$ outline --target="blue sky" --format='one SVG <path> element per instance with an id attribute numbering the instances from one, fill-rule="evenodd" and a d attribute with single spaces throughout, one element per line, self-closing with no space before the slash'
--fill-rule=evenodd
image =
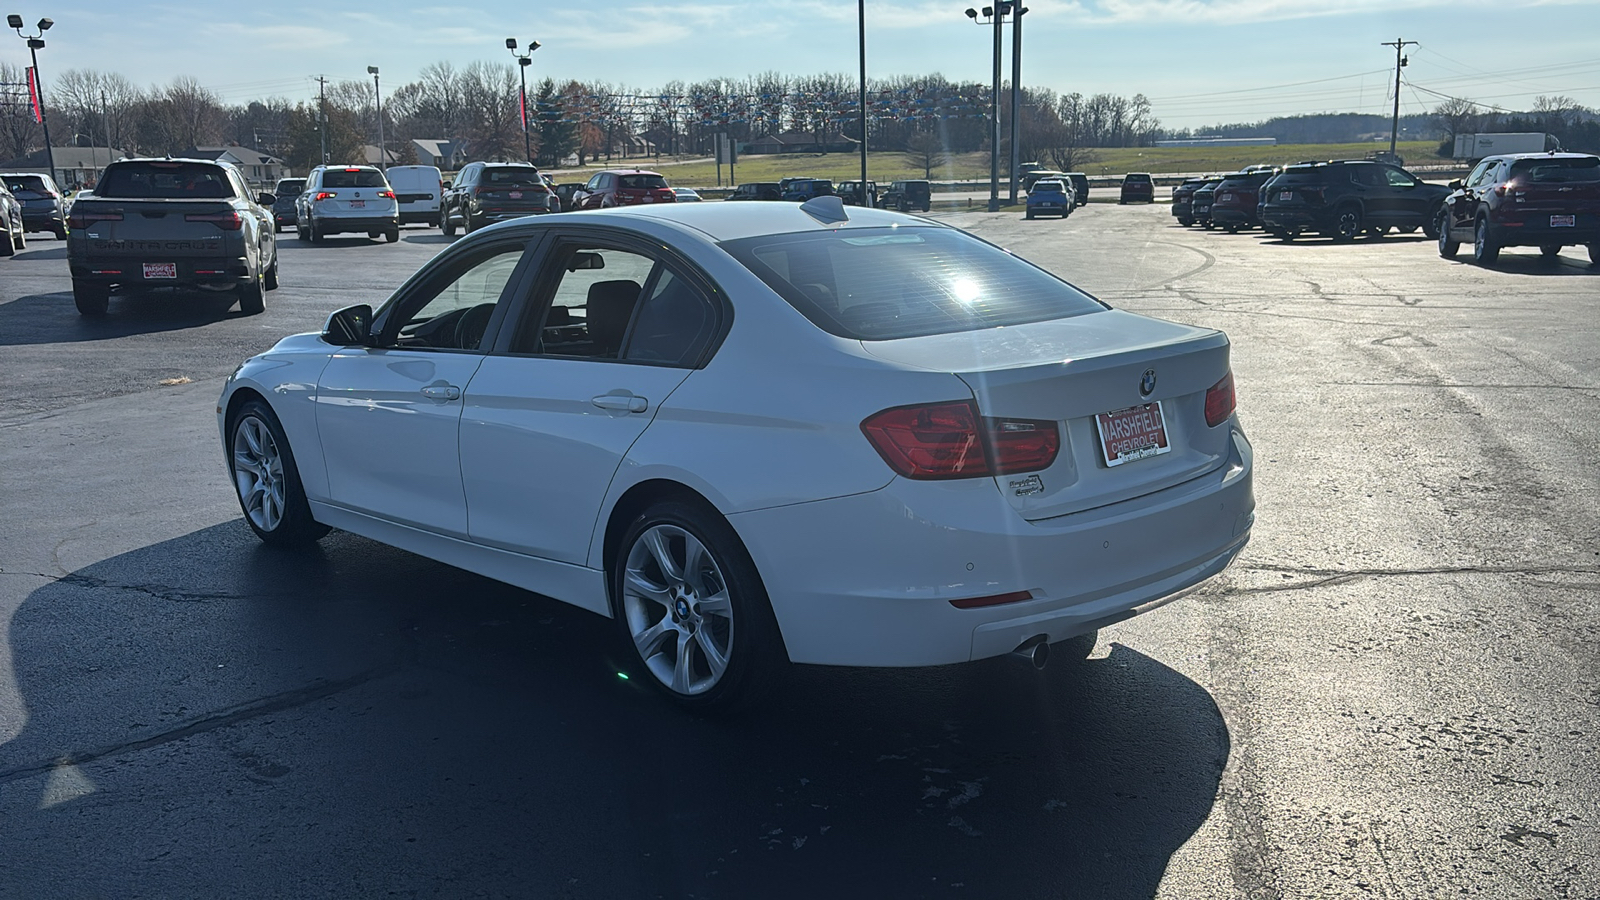
<path id="1" fill-rule="evenodd" d="M 566 4 L 482 0 L 471 5 L 391 2 L 335 6 L 288 0 L 260 4 L 7 0 L 30 23 L 45 15 L 57 21 L 40 60 L 45 79 L 70 67 L 118 71 L 142 86 L 192 74 L 232 104 L 263 96 L 309 99 L 319 73 L 335 80 L 366 78 L 366 66 L 378 65 L 386 86 L 403 84 L 434 61 L 511 61 L 503 39 L 539 40 L 530 77 L 576 78 L 650 90 L 672 79 L 742 77 L 771 69 L 791 75 L 857 71 L 856 3 L 821 0 L 759 2 L 590 0 Z M 1063 92 L 1145 94 L 1166 126 L 1187 127 L 1320 111 L 1390 112 L 1394 54 L 1382 41 L 1415 40 L 1401 95 L 1403 113 L 1429 110 L 1445 94 L 1512 109 L 1527 108 L 1539 94 L 1566 95 L 1600 109 L 1600 0 L 1508 3 L 1467 0 L 1036 0 L 1024 20 L 1023 82 Z M 866 0 L 869 78 L 938 72 L 953 80 L 990 80 L 992 32 L 965 18 L 966 1 Z M 27 51 L 20 40 L 0 40 L 0 60 L 25 64 Z"/>

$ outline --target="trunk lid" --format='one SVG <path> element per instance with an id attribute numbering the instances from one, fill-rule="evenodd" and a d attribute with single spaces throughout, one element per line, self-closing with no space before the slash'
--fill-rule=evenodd
<path id="1" fill-rule="evenodd" d="M 1111 310 L 1101 313 L 980 331 L 862 343 L 868 354 L 897 364 L 954 373 L 971 387 L 980 415 L 993 418 L 1039 420 L 1055 423 L 1060 435 L 1060 449 L 1054 462 L 1043 470 L 994 477 L 1000 495 L 1026 519 L 1037 520 L 1074 513 L 1134 498 L 1196 478 L 1225 464 L 1230 451 L 1229 428 L 1206 425 L 1205 392 L 1229 373 L 1229 343 L 1222 333 Z M 1097 415 L 1158 403 L 1168 451 L 1108 465 Z M 1154 372 L 1153 391 L 1142 393 L 1147 372 Z"/>
<path id="2" fill-rule="evenodd" d="M 79 198 L 74 204 L 72 219 L 74 231 L 83 230 L 95 256 L 131 256 L 148 257 L 151 252 L 159 252 L 162 258 L 195 255 L 213 255 L 223 249 L 223 230 L 239 230 L 238 226 L 225 228 L 229 220 L 236 221 L 238 214 L 228 200 L 139 199 L 119 199 Z"/>

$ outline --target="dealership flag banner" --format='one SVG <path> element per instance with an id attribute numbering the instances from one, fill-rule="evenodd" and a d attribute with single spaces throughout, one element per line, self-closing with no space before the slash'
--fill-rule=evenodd
<path id="1" fill-rule="evenodd" d="M 29 66 L 26 70 L 30 99 L 34 118 L 36 122 L 42 123 L 43 119 L 36 73 L 36 68 Z"/>

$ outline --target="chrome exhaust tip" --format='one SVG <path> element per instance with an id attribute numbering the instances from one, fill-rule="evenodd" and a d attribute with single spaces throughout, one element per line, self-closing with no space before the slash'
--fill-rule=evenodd
<path id="1" fill-rule="evenodd" d="M 1024 642 L 1013 651 L 1012 655 L 1024 658 L 1030 663 L 1035 670 L 1043 670 L 1047 664 L 1049 656 L 1049 644 L 1047 635 L 1038 635 Z"/>

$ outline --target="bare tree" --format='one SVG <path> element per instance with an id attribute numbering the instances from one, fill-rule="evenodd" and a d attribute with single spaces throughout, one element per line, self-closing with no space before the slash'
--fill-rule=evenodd
<path id="1" fill-rule="evenodd" d="M 20 157 L 43 147 L 42 129 L 33 117 L 29 96 L 26 87 L 25 68 L 0 61 L 0 159 Z"/>
<path id="2" fill-rule="evenodd" d="M 933 170 L 943 166 L 950 160 L 944 142 L 936 133 L 924 131 L 915 133 L 906 141 L 904 158 L 907 165 L 922 169 L 924 173 L 923 177 L 931 179 Z"/>

